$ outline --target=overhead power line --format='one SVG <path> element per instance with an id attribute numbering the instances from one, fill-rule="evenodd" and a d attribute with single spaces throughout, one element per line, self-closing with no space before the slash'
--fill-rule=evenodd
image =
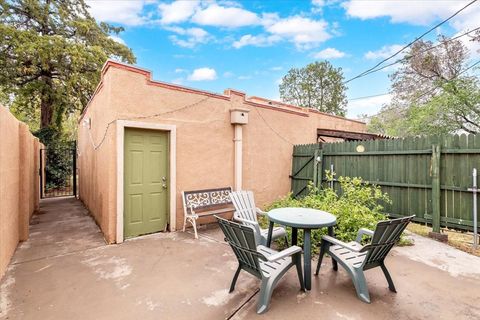
<path id="1" fill-rule="evenodd" d="M 480 27 L 476 27 L 476 28 L 459 35 L 458 36 L 441 41 L 437 44 L 433 46 L 420 51 L 413 55 L 399 59 L 393 62 L 376 69 L 370 71 L 356 77 L 356 78 L 360 78 L 376 72 L 380 71 L 398 63 L 400 63 L 404 61 L 406 61 L 414 57 L 416 57 L 424 53 L 434 49 L 447 43 L 458 39 L 469 34 L 478 30 L 480 30 Z M 349 80 L 348 81 L 354 80 L 353 79 L 353 78 Z"/>
<path id="2" fill-rule="evenodd" d="M 448 83 L 454 80 L 463 74 L 476 66 L 480 64 L 480 60 L 477 61 L 461 71 L 456 75 L 452 78 L 446 81 L 446 83 Z M 441 85 L 436 85 L 436 86 L 428 90 L 421 94 L 412 101 L 411 104 L 413 104 L 426 95 L 433 92 L 441 87 Z M 380 111 L 381 112 L 390 111 L 395 109 L 395 107 L 391 107 Z M 376 115 L 371 115 L 363 118 L 368 119 L 373 117 Z"/>
<path id="3" fill-rule="evenodd" d="M 432 27 L 428 30 L 426 31 L 418 37 L 404 46 L 399 50 L 394 53 L 381 61 L 374 66 L 370 68 L 356 76 L 344 82 L 344 84 L 348 83 L 354 80 L 375 69 L 381 65 L 385 62 L 393 58 L 399 54 L 419 40 L 437 28 L 441 26 L 452 19 L 464 10 L 472 5 L 479 0 L 474 0 L 469 3 L 444 20 Z"/>
<path id="4" fill-rule="evenodd" d="M 445 82 L 448 83 L 454 80 L 464 73 L 473 68 L 479 64 L 480 64 L 480 60 L 479 60 L 463 70 L 458 73 L 457 75 L 450 79 Z M 433 88 L 423 93 L 419 96 L 415 98 L 412 102 L 412 104 L 416 102 L 423 97 L 428 94 L 431 93 L 437 89 L 438 89 L 442 86 L 438 85 Z"/>
<path id="5" fill-rule="evenodd" d="M 377 94 L 373 95 L 357 97 L 349 99 L 347 99 L 347 101 L 351 101 L 360 100 L 371 98 L 383 96 L 390 94 L 391 94 L 391 92 L 387 92 L 385 93 Z"/>

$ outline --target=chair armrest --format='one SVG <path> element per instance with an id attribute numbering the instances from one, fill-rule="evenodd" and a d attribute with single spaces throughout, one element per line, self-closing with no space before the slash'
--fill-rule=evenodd
<path id="1" fill-rule="evenodd" d="M 359 230 L 355 241 L 359 243 L 361 242 L 363 235 L 366 235 L 372 237 L 374 233 L 375 232 L 368 229 L 364 228 L 363 228 L 359 229 Z"/>
<path id="2" fill-rule="evenodd" d="M 268 214 L 264 211 L 263 211 L 257 207 L 256 206 L 256 210 L 255 208 L 257 214 L 262 216 L 266 216 Z"/>
<path id="3" fill-rule="evenodd" d="M 276 261 L 280 259 L 294 255 L 294 254 L 302 252 L 302 250 L 300 247 L 296 246 L 291 246 L 291 247 L 266 257 L 267 261 L 271 262 Z M 256 248 L 262 247 L 266 249 L 270 249 L 264 246 L 260 245 Z"/>
<path id="4" fill-rule="evenodd" d="M 357 248 L 351 246 L 337 239 L 330 236 L 322 236 L 322 241 L 326 241 L 332 243 L 330 244 L 338 245 L 351 251 L 358 252 L 360 252 L 363 247 Z"/>
<path id="5" fill-rule="evenodd" d="M 234 216 L 234 220 L 247 224 L 258 224 L 258 222 L 256 221 L 249 220 L 241 218 L 235 215 Z"/>

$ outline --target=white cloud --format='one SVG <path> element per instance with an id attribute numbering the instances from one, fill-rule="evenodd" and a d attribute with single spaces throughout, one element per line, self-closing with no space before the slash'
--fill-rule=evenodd
<path id="1" fill-rule="evenodd" d="M 395 44 L 393 45 L 383 46 L 382 48 L 376 51 L 369 51 L 365 54 L 365 58 L 371 60 L 375 60 L 381 58 L 386 58 L 392 55 L 396 52 L 404 47 L 404 46 L 399 44 Z M 404 54 L 404 52 L 403 52 L 398 55 L 398 58 L 401 58 Z"/>
<path id="2" fill-rule="evenodd" d="M 480 42 L 476 41 L 471 41 L 472 39 L 468 37 L 463 37 L 459 39 L 466 47 L 470 53 L 470 58 L 472 59 L 476 59 L 480 58 Z"/>
<path id="3" fill-rule="evenodd" d="M 113 4 L 108 0 L 90 0 L 85 3 L 90 7 L 88 10 L 93 17 L 98 21 L 123 24 L 132 26 L 146 23 L 148 19 L 142 14 L 144 7 L 148 2 L 143 0 L 132 0 L 118 1 Z"/>
<path id="4" fill-rule="evenodd" d="M 392 98 L 391 94 L 387 94 L 363 99 L 353 100 L 348 101 L 347 110 L 347 117 L 355 117 L 361 114 L 373 115 L 378 113 L 383 105 L 388 104 Z"/>
<path id="5" fill-rule="evenodd" d="M 185 38 L 181 38 L 177 35 L 173 35 L 169 36 L 170 40 L 177 45 L 188 48 L 192 48 L 199 44 L 203 44 L 208 42 L 211 38 L 208 32 L 200 28 L 195 28 L 197 27 L 191 28 L 171 27 L 167 27 L 164 29 L 174 32 L 179 35 L 183 36 Z"/>
<path id="6" fill-rule="evenodd" d="M 215 70 L 211 68 L 205 67 L 202 68 L 194 69 L 193 73 L 188 76 L 188 80 L 191 81 L 205 81 L 214 80 L 217 78 L 217 74 Z"/>
<path id="7" fill-rule="evenodd" d="M 250 34 L 248 34 L 243 36 L 232 44 L 234 48 L 238 49 L 248 45 L 257 46 L 259 47 L 272 45 L 276 42 L 280 41 L 282 39 L 280 36 L 274 35 L 262 35 L 254 36 Z"/>
<path id="8" fill-rule="evenodd" d="M 226 78 L 230 78 L 234 76 L 234 73 L 230 71 L 227 71 L 223 73 L 223 77 Z"/>
<path id="9" fill-rule="evenodd" d="M 126 45 L 126 43 L 123 39 L 116 35 L 110 35 L 109 37 L 113 40 L 121 44 Z"/>
<path id="10" fill-rule="evenodd" d="M 315 13 L 321 13 L 323 8 L 326 5 L 325 0 L 313 0 L 311 1 L 312 5 L 312 12 Z"/>
<path id="11" fill-rule="evenodd" d="M 273 66 L 275 67 L 271 67 L 270 70 L 273 71 L 279 71 L 283 70 L 283 67 L 281 66 Z"/>
<path id="12" fill-rule="evenodd" d="M 188 71 L 185 69 L 180 68 L 176 68 L 174 71 L 176 73 L 184 73 Z"/>
<path id="13" fill-rule="evenodd" d="M 327 48 L 313 55 L 314 58 L 319 59 L 334 59 L 341 58 L 346 56 L 346 53 L 338 50 L 334 48 Z"/>
<path id="14" fill-rule="evenodd" d="M 204 9 L 197 11 L 193 16 L 191 20 L 195 23 L 202 25 L 216 26 L 221 27 L 230 27 L 228 28 L 256 25 L 260 23 L 259 17 L 254 13 L 245 9 L 236 7 L 228 7 L 220 6 L 214 3 Z"/>
<path id="15" fill-rule="evenodd" d="M 200 1 L 196 0 L 191 0 L 189 1 L 175 1 L 169 4 L 163 3 L 159 4 L 158 8 L 161 16 L 160 22 L 163 24 L 167 24 L 178 23 L 186 21 L 194 14 L 195 10 L 199 7 Z"/>
<path id="16" fill-rule="evenodd" d="M 237 79 L 240 80 L 247 80 L 252 79 L 252 76 L 248 76 L 242 75 L 244 76 L 238 76 Z"/>
<path id="17" fill-rule="evenodd" d="M 478 23 L 480 20 L 480 6 L 475 4 L 470 7 L 461 12 L 461 13 L 454 18 L 453 19 L 451 24 L 456 30 L 460 30 L 473 29 L 477 27 L 478 27 Z"/>
<path id="18" fill-rule="evenodd" d="M 332 36 L 326 30 L 328 26 L 327 22 L 323 20 L 314 20 L 299 16 L 293 16 L 287 18 L 276 20 L 271 18 L 266 24 L 266 30 L 274 35 L 280 36 L 292 42 L 300 49 L 307 49 L 315 46 L 322 42 L 324 42 Z"/>
<path id="19" fill-rule="evenodd" d="M 472 0 L 459 0 L 441 1 L 441 4 L 437 1 L 421 1 L 399 0 L 394 1 L 388 0 L 350 0 L 341 4 L 346 10 L 348 16 L 363 19 L 369 19 L 381 17 L 388 17 L 392 23 L 408 23 L 416 25 L 428 25 L 435 21 L 447 18 Z M 465 13 L 474 10 L 478 12 L 479 8 L 474 9 L 475 5 L 461 13 L 455 21 L 465 21 Z"/>

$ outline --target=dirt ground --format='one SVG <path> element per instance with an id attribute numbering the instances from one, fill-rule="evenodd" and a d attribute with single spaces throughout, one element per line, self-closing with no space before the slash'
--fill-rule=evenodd
<path id="1" fill-rule="evenodd" d="M 444 228 L 440 231 L 448 235 L 448 244 L 451 246 L 476 256 L 480 257 L 480 244 L 476 250 L 473 246 L 473 232 L 465 232 L 449 229 Z M 407 228 L 409 231 L 422 236 L 428 236 L 428 233 L 433 229 L 427 225 L 415 223 L 411 223 Z"/>

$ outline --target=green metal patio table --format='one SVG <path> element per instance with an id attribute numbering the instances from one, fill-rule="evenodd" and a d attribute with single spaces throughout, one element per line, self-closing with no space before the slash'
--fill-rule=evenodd
<path id="1" fill-rule="evenodd" d="M 334 236 L 333 228 L 336 224 L 336 217 L 328 212 L 308 208 L 288 207 L 286 208 L 273 209 L 267 213 L 269 220 L 269 228 L 267 240 L 267 247 L 270 247 L 271 243 L 273 227 L 275 223 L 292 228 L 292 246 L 297 244 L 298 229 L 304 229 L 304 244 L 303 248 L 304 254 L 304 272 L 305 288 L 311 291 L 311 230 L 327 227 L 328 229 L 328 235 Z M 337 264 L 335 260 L 333 260 L 333 265 L 336 270 Z"/>

